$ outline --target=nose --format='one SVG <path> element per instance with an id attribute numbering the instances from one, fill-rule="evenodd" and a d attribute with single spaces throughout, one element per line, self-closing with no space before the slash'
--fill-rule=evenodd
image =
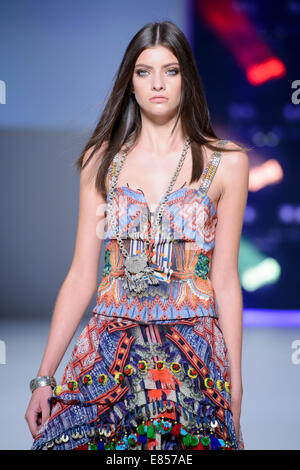
<path id="1" fill-rule="evenodd" d="M 157 73 L 159 74 L 153 74 L 152 89 L 156 90 L 160 90 L 165 88 L 165 85 L 162 77 L 161 74 Z"/>

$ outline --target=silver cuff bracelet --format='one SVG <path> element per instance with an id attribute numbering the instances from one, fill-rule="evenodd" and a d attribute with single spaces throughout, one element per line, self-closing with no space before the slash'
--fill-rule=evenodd
<path id="1" fill-rule="evenodd" d="M 38 376 L 30 381 L 30 389 L 32 393 L 36 388 L 43 386 L 47 386 L 49 385 L 53 388 L 57 385 L 56 382 L 55 378 L 51 376 Z"/>

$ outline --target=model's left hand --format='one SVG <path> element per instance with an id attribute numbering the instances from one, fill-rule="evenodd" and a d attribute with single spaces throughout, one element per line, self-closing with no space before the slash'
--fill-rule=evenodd
<path id="1" fill-rule="evenodd" d="M 233 417 L 234 424 L 236 437 L 238 438 L 239 433 L 240 421 L 241 407 L 243 391 L 242 385 L 237 386 L 239 387 L 233 387 L 231 395 L 231 409 Z"/>
<path id="2" fill-rule="evenodd" d="M 239 400 L 232 400 L 231 403 L 231 409 L 233 417 L 235 432 L 237 438 L 238 438 L 239 432 L 240 423 L 241 405 L 241 399 Z"/>

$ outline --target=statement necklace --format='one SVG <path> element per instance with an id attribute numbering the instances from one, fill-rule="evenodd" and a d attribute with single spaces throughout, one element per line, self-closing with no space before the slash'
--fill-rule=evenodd
<path id="1" fill-rule="evenodd" d="M 143 252 L 136 255 L 130 256 L 125 247 L 117 229 L 117 223 L 113 207 L 113 203 L 116 184 L 126 156 L 130 148 L 129 146 L 126 147 L 114 174 L 112 177 L 108 197 L 108 214 L 119 245 L 124 257 L 124 262 L 123 266 L 125 275 L 124 287 L 129 289 L 131 293 L 144 293 L 149 285 L 158 285 L 159 281 L 155 275 L 155 269 L 149 265 L 148 257 L 155 242 L 155 234 L 158 227 L 170 193 L 182 166 L 191 141 L 189 137 L 186 137 L 184 147 L 176 169 L 165 194 L 161 202 L 155 212 L 153 219 L 153 227 L 151 224 L 150 239 L 146 238 L 144 242 L 144 248 Z"/>

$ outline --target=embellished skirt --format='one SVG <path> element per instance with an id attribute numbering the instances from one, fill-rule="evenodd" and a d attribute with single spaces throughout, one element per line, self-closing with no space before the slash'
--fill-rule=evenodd
<path id="1" fill-rule="evenodd" d="M 64 372 L 61 383 L 55 387 L 49 400 L 50 416 L 34 438 L 31 450 L 212 450 L 245 449 L 241 428 L 236 436 L 230 406 L 230 382 L 228 354 L 224 339 L 216 318 L 212 317 L 198 317 L 161 323 L 147 324 L 131 320 L 95 314 L 91 318 L 79 337 Z"/>

